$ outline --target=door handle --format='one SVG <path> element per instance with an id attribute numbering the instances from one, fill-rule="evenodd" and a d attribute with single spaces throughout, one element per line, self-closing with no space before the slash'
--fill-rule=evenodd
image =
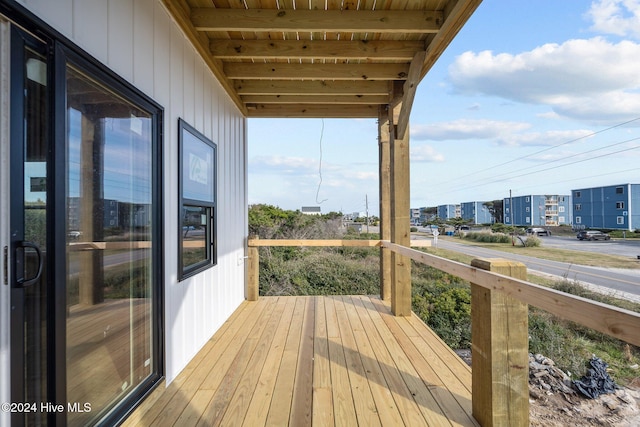
<path id="1" fill-rule="evenodd" d="M 35 244 L 31 242 L 23 241 L 17 243 L 17 247 L 22 249 L 22 256 L 20 257 L 16 256 L 16 274 L 22 275 L 17 277 L 16 281 L 19 287 L 27 287 L 32 285 L 36 283 L 40 278 L 42 273 L 43 267 L 43 259 L 41 251 L 39 247 Z M 20 277 L 24 275 L 24 264 L 25 262 L 24 251 L 27 247 L 34 250 L 37 256 L 37 270 L 34 276 L 30 278 Z M 22 264 L 21 266 L 18 264 Z"/>

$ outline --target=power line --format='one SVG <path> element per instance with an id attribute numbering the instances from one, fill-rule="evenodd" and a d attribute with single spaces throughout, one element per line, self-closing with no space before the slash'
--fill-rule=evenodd
<path id="1" fill-rule="evenodd" d="M 433 193 L 435 195 L 448 193 L 465 190 L 471 188 L 476 188 L 482 186 L 538 173 L 567 166 L 624 152 L 634 150 L 640 148 L 640 146 L 636 146 L 630 148 L 604 154 L 586 159 L 580 160 L 573 162 L 565 163 L 549 168 L 541 169 L 524 174 L 512 175 L 511 174 L 532 168 L 539 167 L 539 165 L 532 166 L 514 171 L 492 176 L 484 179 L 474 185 L 464 185 L 464 188 L 456 189 L 449 189 L 445 191 Z M 598 151 L 638 140 L 640 137 L 637 137 L 607 145 L 607 146 L 594 149 L 574 154 L 561 159 L 558 159 L 547 162 L 546 164 L 558 162 Z M 582 138 L 578 138 L 546 149 L 499 164 L 464 176 L 470 176 L 478 173 L 495 169 L 497 167 L 530 157 L 534 155 L 575 141 Z M 640 117 L 632 120 L 610 127 L 583 137 L 598 134 L 616 128 L 640 119 Z M 494 179 L 498 177 L 505 177 L 500 179 Z M 453 181 L 461 178 L 457 178 L 452 180 Z"/>
<path id="2" fill-rule="evenodd" d="M 318 169 L 319 181 L 317 190 L 316 195 L 316 203 L 321 204 L 328 200 L 328 199 L 319 200 L 319 194 L 323 179 L 322 176 L 322 165 L 323 149 L 322 145 L 323 141 L 324 127 L 324 119 L 322 119 L 322 125 L 320 134 L 319 147 L 319 165 Z"/>
<path id="3" fill-rule="evenodd" d="M 608 128 L 602 129 L 583 136 L 566 141 L 556 145 L 552 146 L 546 148 L 511 160 L 477 171 L 455 178 L 454 180 L 464 179 L 464 178 L 495 169 L 502 166 L 537 155 L 544 152 L 576 142 L 580 140 L 588 138 L 598 134 L 606 132 L 639 120 L 640 120 L 640 117 L 628 120 L 628 121 L 614 125 Z"/>
<path id="4" fill-rule="evenodd" d="M 554 160 L 547 161 L 545 164 L 546 165 L 563 161 L 569 159 L 599 151 L 616 146 L 624 144 L 635 141 L 640 139 L 640 137 L 634 138 L 615 143 L 605 146 L 567 156 L 563 158 Z M 539 165 L 534 165 L 524 168 L 522 168 L 517 171 L 512 171 L 497 175 L 492 176 L 493 179 L 507 175 L 512 173 L 539 167 Z M 558 168 L 567 165 L 574 164 L 572 163 L 567 163 L 557 166 Z M 538 171 L 534 171 L 533 173 L 549 170 L 549 168 Z M 615 154 L 620 152 L 614 152 L 609 154 Z M 639 147 L 633 147 L 630 149 L 635 149 Z M 518 175 L 514 177 L 524 176 L 522 175 Z M 599 156 L 594 158 L 604 157 L 603 156 Z M 621 150 L 624 151 L 629 151 L 627 150 Z"/>

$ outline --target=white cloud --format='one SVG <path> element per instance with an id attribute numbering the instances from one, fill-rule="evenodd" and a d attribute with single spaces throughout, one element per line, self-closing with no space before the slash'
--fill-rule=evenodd
<path id="1" fill-rule="evenodd" d="M 415 146 L 412 146 L 410 156 L 412 162 L 443 162 L 445 159 L 444 155 L 437 152 L 432 146 L 428 145 L 419 145 Z"/>
<path id="2" fill-rule="evenodd" d="M 411 132 L 412 139 L 421 140 L 443 141 L 448 140 L 489 139 L 497 138 L 503 135 L 521 131 L 530 127 L 529 123 L 504 121 L 460 119 L 458 120 L 422 125 L 418 124 L 412 125 Z"/>
<path id="3" fill-rule="evenodd" d="M 287 174 L 304 175 L 318 172 L 318 160 L 309 158 L 297 157 L 275 156 L 258 156 L 250 159 L 250 169 L 251 173 L 256 173 L 276 171 L 282 174 Z"/>
<path id="4" fill-rule="evenodd" d="M 574 39 L 561 44 L 546 44 L 529 51 L 517 54 L 502 53 L 496 54 L 490 51 L 466 52 L 459 56 L 449 68 L 449 78 L 456 91 L 462 94 L 495 96 L 522 103 L 549 105 L 557 114 L 567 117 L 595 120 L 622 120 L 637 116 L 640 99 L 640 60 L 640 45 L 629 40 L 613 44 L 602 38 L 597 37 L 590 39 Z"/>
<path id="5" fill-rule="evenodd" d="M 640 0 L 600 0 L 592 3 L 590 8 L 586 15 L 593 23 L 591 30 L 607 34 L 612 34 L 625 37 L 632 37 L 636 39 L 640 39 Z"/>
<path id="6" fill-rule="evenodd" d="M 589 130 L 579 130 L 537 132 L 533 132 L 517 134 L 509 134 L 500 137 L 498 142 L 505 145 L 522 146 L 550 146 L 563 145 L 572 142 L 577 142 L 593 134 L 593 131 Z"/>

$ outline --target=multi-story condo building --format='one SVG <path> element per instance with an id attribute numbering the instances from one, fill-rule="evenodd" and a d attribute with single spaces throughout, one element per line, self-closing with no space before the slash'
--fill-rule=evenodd
<path id="1" fill-rule="evenodd" d="M 633 230 L 640 228 L 640 184 L 623 184 L 617 185 L 572 190 L 574 226 L 578 228 L 595 228 Z"/>
<path id="2" fill-rule="evenodd" d="M 472 202 L 465 202 L 460 204 L 460 217 L 466 220 L 471 221 L 475 224 L 488 224 L 493 222 L 493 217 L 488 207 L 485 205 L 486 201 L 476 201 Z"/>
<path id="3" fill-rule="evenodd" d="M 507 198 L 503 199 L 503 220 L 505 225 L 528 226 L 549 226 L 568 225 L 572 224 L 571 195 L 526 195 Z"/>
<path id="4" fill-rule="evenodd" d="M 445 220 L 462 217 L 460 212 L 461 208 L 459 204 L 453 205 L 455 204 L 448 204 L 446 205 L 439 205 L 437 208 L 437 215 L 439 219 Z"/>

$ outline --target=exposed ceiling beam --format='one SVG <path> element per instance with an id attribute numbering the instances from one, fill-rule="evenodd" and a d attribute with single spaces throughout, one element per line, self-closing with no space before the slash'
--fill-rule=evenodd
<path id="1" fill-rule="evenodd" d="M 302 40 L 241 40 L 213 39 L 210 43 L 210 49 L 213 56 L 222 59 L 252 59 L 305 58 L 342 60 L 346 59 L 365 60 L 371 59 L 384 60 L 411 61 L 416 51 L 425 49 L 424 41 L 346 41 Z"/>
<path id="2" fill-rule="evenodd" d="M 327 81 L 323 80 L 305 81 L 303 85 L 298 81 L 272 80 L 235 80 L 235 89 L 239 95 L 351 95 L 388 95 L 390 91 L 390 83 L 386 81 L 363 80 L 353 81 Z"/>
<path id="3" fill-rule="evenodd" d="M 444 19 L 443 11 L 407 10 L 316 10 L 250 9 L 210 8 L 192 8 L 190 17 L 195 28 L 199 31 L 246 31 L 269 32 L 364 32 L 387 33 L 437 33 L 440 29 Z"/>
<path id="4" fill-rule="evenodd" d="M 317 104 L 303 105 L 297 104 L 248 104 L 248 117 L 273 118 L 378 118 L 378 105 L 347 105 Z"/>
<path id="5" fill-rule="evenodd" d="M 265 79 L 298 80 L 313 79 L 320 80 L 405 80 L 409 70 L 409 64 L 298 64 L 276 63 L 263 64 L 251 63 L 224 63 L 224 72 L 229 79 Z"/>
<path id="6" fill-rule="evenodd" d="M 389 95 L 376 95 L 372 96 L 366 95 L 279 95 L 247 95 L 241 97 L 244 102 L 250 104 L 337 104 L 341 105 L 354 104 L 387 104 L 389 101 Z"/>

